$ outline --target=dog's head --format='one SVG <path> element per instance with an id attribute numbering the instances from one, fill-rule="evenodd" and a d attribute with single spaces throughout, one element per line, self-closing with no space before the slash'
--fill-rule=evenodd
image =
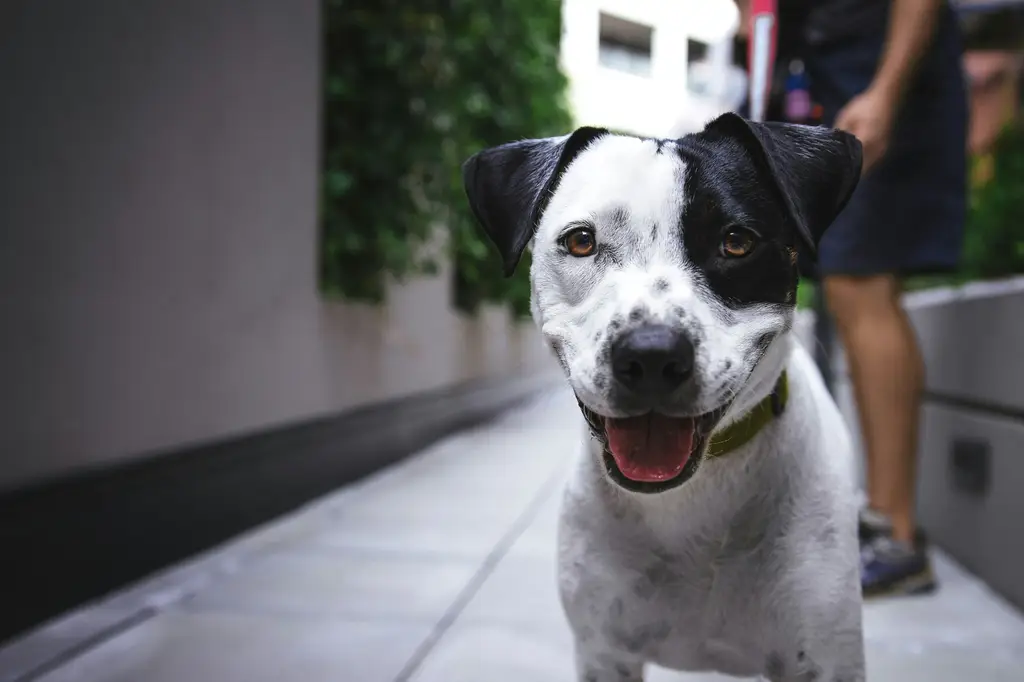
<path id="1" fill-rule="evenodd" d="M 698 468 L 707 438 L 772 346 L 791 327 L 798 279 L 798 252 L 813 254 L 822 235 L 852 195 L 861 171 L 861 146 L 852 135 L 829 129 L 782 124 L 757 124 L 727 113 L 708 124 L 703 131 L 677 140 L 653 140 L 612 134 L 603 129 L 583 128 L 565 137 L 522 141 L 484 150 L 465 162 L 464 178 L 470 206 L 503 258 L 506 274 L 512 274 L 525 248 L 532 246 L 532 312 L 546 339 L 555 351 L 595 435 L 604 441 L 609 474 L 622 486 L 637 491 L 661 491 L 686 481 Z"/>

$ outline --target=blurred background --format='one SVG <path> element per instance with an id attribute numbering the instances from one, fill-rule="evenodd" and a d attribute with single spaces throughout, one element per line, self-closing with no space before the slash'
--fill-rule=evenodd
<path id="1" fill-rule="evenodd" d="M 120 591 L 359 481 L 448 437 L 530 405 L 559 386 L 559 370 L 529 320 L 528 260 L 506 280 L 465 203 L 459 165 L 479 148 L 519 138 L 561 134 L 582 123 L 657 138 L 683 135 L 746 98 L 745 49 L 732 0 L 418 0 L 6 0 L 0 8 L 0 415 L 0 647 L 0 679 L 176 679 L 167 667 L 114 671 L 112 663 L 60 677 L 60 666 L 199 589 L 181 588 L 127 609 L 87 610 Z M 920 517 L 936 543 L 1001 603 L 1024 606 L 1024 551 L 1019 544 L 1024 514 L 1024 359 L 1024 137 L 1018 124 L 1024 51 L 1024 2 L 956 2 L 968 42 L 963 66 L 970 78 L 972 185 L 964 263 L 956 276 L 915 280 L 907 300 L 930 370 L 921 457 Z M 550 422 L 540 440 L 575 437 L 574 405 L 556 401 L 540 411 Z M 824 340 L 834 391 L 851 420 L 854 411 L 840 351 Z M 487 433 L 453 460 L 512 454 L 511 444 Z M 801 290 L 801 333 L 814 345 L 813 290 Z M 370 672 L 332 678 L 375 682 Z"/>

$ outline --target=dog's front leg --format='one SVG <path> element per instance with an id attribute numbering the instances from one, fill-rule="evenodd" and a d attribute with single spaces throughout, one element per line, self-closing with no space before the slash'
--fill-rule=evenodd
<path id="1" fill-rule="evenodd" d="M 577 646 L 576 651 L 577 682 L 643 682 L 643 662 L 638 660 L 626 658 L 608 650 L 598 651 L 593 649 Z"/>

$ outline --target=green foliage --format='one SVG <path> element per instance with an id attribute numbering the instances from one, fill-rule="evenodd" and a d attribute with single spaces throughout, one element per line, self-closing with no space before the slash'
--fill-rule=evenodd
<path id="1" fill-rule="evenodd" d="M 324 155 L 321 280 L 323 291 L 360 299 L 380 301 L 387 273 L 399 277 L 431 266 L 416 257 L 436 227 L 448 226 L 455 274 L 456 304 L 470 311 L 484 301 L 508 301 L 517 313 L 529 311 L 528 258 L 522 263 L 516 276 L 506 280 L 501 276 L 500 260 L 477 226 L 467 206 L 461 178 L 461 162 L 481 148 L 525 137 L 563 134 L 572 124 L 564 99 L 566 79 L 559 69 L 561 6 L 560 0 L 497 0 L 487 3 L 464 0 L 326 0 Z"/>
<path id="2" fill-rule="evenodd" d="M 1006 129 L 997 142 L 993 155 L 994 172 L 990 179 L 972 189 L 964 248 L 962 276 L 971 279 L 989 279 L 1024 273 L 1024 129 L 1016 125 Z"/>
<path id="3" fill-rule="evenodd" d="M 1022 29 L 1024 29 L 1024 17 L 1015 6 L 999 10 L 971 13 L 962 16 L 960 20 L 963 36 L 965 49 L 969 51 L 996 50 L 1017 50 L 1024 46 Z"/>
<path id="4" fill-rule="evenodd" d="M 816 290 L 816 283 L 806 279 L 801 279 L 798 285 L 796 296 L 796 304 L 797 308 L 813 308 L 815 304 Z"/>

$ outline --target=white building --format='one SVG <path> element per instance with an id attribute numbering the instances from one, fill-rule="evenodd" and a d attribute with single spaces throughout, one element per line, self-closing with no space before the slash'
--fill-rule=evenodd
<path id="1" fill-rule="evenodd" d="M 745 93 L 746 79 L 741 69 L 733 67 L 733 41 L 740 18 L 733 0 L 563 0 L 562 63 L 570 82 L 570 101 L 577 124 L 594 125 L 647 136 L 674 136 L 701 127 L 710 117 L 735 106 Z"/>

